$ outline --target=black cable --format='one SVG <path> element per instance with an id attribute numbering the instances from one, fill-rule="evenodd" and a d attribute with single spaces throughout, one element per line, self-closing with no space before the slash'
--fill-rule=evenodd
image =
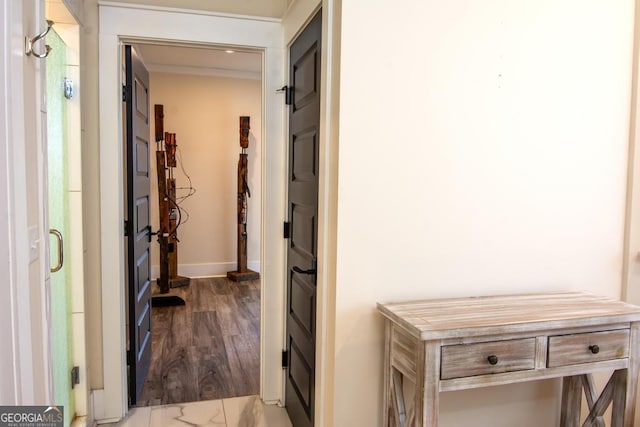
<path id="1" fill-rule="evenodd" d="M 169 231 L 168 235 L 173 237 L 179 242 L 177 235 L 177 231 L 180 226 L 188 222 L 190 215 L 187 210 L 180 206 L 182 202 L 196 193 L 196 188 L 192 184 L 192 180 L 184 168 L 182 159 L 181 150 L 176 146 L 178 156 L 177 157 L 178 162 L 183 173 L 186 177 L 189 183 L 189 187 L 175 187 L 176 192 L 179 190 L 189 190 L 185 196 L 172 198 L 166 191 L 164 196 L 177 211 L 177 219 L 175 227 Z M 183 222 L 183 213 L 186 217 Z"/>
<path id="2" fill-rule="evenodd" d="M 173 202 L 176 207 L 180 213 L 180 216 L 182 216 L 183 212 L 186 217 L 184 221 L 180 223 L 183 224 L 187 223 L 190 217 L 190 215 L 187 210 L 180 206 L 185 200 L 192 196 L 196 193 L 196 189 L 193 185 L 190 176 L 186 171 L 184 167 L 184 163 L 182 159 L 182 154 L 180 149 L 177 145 L 176 148 L 177 154 L 176 158 L 182 172 L 188 181 L 188 187 L 176 187 L 176 193 L 178 189 L 179 190 L 188 190 L 188 192 L 185 196 L 177 197 Z"/>

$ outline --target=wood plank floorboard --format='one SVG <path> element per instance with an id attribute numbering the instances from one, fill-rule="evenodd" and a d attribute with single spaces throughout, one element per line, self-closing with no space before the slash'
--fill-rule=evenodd
<path id="1" fill-rule="evenodd" d="M 149 372 L 136 406 L 145 406 L 227 398 L 239 396 L 255 395 L 259 393 L 260 297 L 260 281 L 232 282 L 225 277 L 192 279 L 189 286 L 171 289 L 171 294 L 182 297 L 186 302 L 185 306 L 167 307 L 153 307 L 152 312 L 152 359 Z M 158 287 L 154 286 L 154 295 Z"/>

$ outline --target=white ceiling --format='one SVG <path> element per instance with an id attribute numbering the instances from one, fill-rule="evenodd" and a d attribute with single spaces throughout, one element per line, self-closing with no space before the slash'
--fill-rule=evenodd
<path id="1" fill-rule="evenodd" d="M 182 74 L 213 75 L 254 79 L 260 79 L 262 68 L 262 53 L 234 49 L 233 53 L 225 52 L 226 48 L 199 47 L 190 47 L 170 45 L 138 44 L 136 48 L 149 72 L 164 72 Z"/>
<path id="2" fill-rule="evenodd" d="M 75 20 L 65 5 L 64 5 L 62 0 L 46 0 L 45 4 L 46 10 L 46 18 L 53 21 L 57 24 L 68 24 L 72 25 L 77 24 Z"/>

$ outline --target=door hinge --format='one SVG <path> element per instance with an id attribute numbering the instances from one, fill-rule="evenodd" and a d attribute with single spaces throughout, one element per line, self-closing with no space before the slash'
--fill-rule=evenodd
<path id="1" fill-rule="evenodd" d="M 160 234 L 160 231 L 154 232 L 152 231 L 151 226 L 150 224 L 148 227 L 147 225 L 147 230 L 148 242 L 151 243 L 152 241 L 152 237 Z"/>
<path id="2" fill-rule="evenodd" d="M 292 105 L 293 103 L 293 88 L 294 87 L 286 85 L 276 91 L 279 92 L 284 92 L 285 96 L 285 104 L 288 105 Z"/>
<path id="3" fill-rule="evenodd" d="M 127 237 L 131 235 L 132 233 L 132 224 L 130 221 L 126 220 L 124 222 L 124 236 Z"/>
<path id="4" fill-rule="evenodd" d="M 123 85 L 122 88 L 122 100 L 123 102 L 127 102 L 130 98 L 130 92 L 131 94 L 130 87 L 126 85 Z"/>
<path id="5" fill-rule="evenodd" d="M 285 93 L 285 104 L 288 105 L 292 105 L 293 103 L 293 87 L 291 86 L 286 86 Z"/>
<path id="6" fill-rule="evenodd" d="M 287 350 L 283 350 L 282 353 L 282 368 L 287 368 L 288 366 L 288 352 Z"/>
<path id="7" fill-rule="evenodd" d="M 290 223 L 288 222 L 284 222 L 283 225 L 283 236 L 285 239 L 289 239 L 290 237 Z"/>
<path id="8" fill-rule="evenodd" d="M 79 368 L 78 366 L 74 366 L 71 371 L 71 387 L 74 388 L 74 386 L 79 384 L 80 380 L 79 379 Z"/>

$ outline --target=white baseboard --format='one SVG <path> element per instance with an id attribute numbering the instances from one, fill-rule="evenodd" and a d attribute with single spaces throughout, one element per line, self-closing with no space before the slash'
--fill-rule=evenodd
<path id="1" fill-rule="evenodd" d="M 235 262 L 228 262 L 224 263 L 214 263 L 192 264 L 180 264 L 178 267 L 178 274 L 185 277 L 194 278 L 204 277 L 225 276 L 227 272 L 235 270 L 237 265 Z M 260 272 L 260 261 L 248 261 L 247 267 L 253 271 Z M 152 280 L 159 278 L 159 265 L 153 265 L 151 271 Z"/>

